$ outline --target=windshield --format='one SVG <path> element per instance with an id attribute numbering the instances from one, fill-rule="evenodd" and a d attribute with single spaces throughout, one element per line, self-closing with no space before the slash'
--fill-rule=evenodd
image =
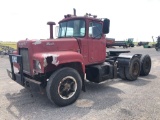
<path id="1" fill-rule="evenodd" d="M 84 37 L 85 33 L 85 21 L 83 20 L 69 20 L 71 21 L 61 22 L 59 25 L 59 32 L 58 36 L 59 38 L 62 37 Z"/>

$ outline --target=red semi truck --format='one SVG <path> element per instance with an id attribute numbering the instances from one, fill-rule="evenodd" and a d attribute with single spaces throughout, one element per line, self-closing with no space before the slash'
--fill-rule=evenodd
<path id="1" fill-rule="evenodd" d="M 109 33 L 110 21 L 108 18 L 102 19 L 98 19 L 96 15 L 87 14 L 84 16 L 76 16 L 76 12 L 74 8 L 74 15 L 69 14 L 64 16 L 64 18 L 59 23 L 58 38 L 53 39 L 53 28 L 54 22 L 49 22 L 46 24 L 50 25 L 50 39 L 42 40 L 20 40 L 17 44 L 17 54 L 11 54 L 9 55 L 11 67 L 11 70 L 7 69 L 8 74 L 12 80 L 27 88 L 30 88 L 34 86 L 39 86 L 39 88 L 46 90 L 47 95 L 51 102 L 52 102 L 59 106 L 65 106 L 71 104 L 75 102 L 79 96 L 81 91 L 85 91 L 85 81 L 86 79 L 92 82 L 99 83 L 106 80 L 115 78 L 119 77 L 125 80 L 133 81 L 137 79 L 139 75 L 144 76 L 149 74 L 151 67 L 151 59 L 149 55 L 133 54 L 128 51 L 110 51 L 106 54 L 106 41 L 105 34 Z M 19 72 L 15 72 L 14 67 L 18 68 Z"/>

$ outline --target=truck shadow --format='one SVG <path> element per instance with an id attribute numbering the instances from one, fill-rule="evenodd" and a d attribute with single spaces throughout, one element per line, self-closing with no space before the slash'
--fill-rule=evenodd
<path id="1" fill-rule="evenodd" d="M 119 94 L 126 94 L 121 90 L 117 88 L 111 86 L 115 85 L 113 84 L 117 84 L 119 88 L 120 86 L 124 87 L 126 83 L 126 85 L 131 85 L 139 87 L 144 86 L 148 84 L 153 80 L 157 78 L 158 77 L 152 74 L 147 75 L 149 76 L 138 77 L 138 80 L 134 81 L 127 81 L 119 79 L 110 80 L 105 82 L 101 84 L 92 83 L 90 82 L 86 82 L 87 95 L 85 94 L 81 94 L 84 96 L 82 97 L 89 100 L 84 102 L 83 100 L 82 103 L 86 104 L 88 101 L 88 104 L 93 104 L 92 107 L 92 108 L 97 110 L 98 109 L 105 109 L 114 105 L 118 103 L 123 100 L 119 97 Z M 80 105 L 83 106 L 85 105 Z"/>
<path id="2" fill-rule="evenodd" d="M 130 85 L 139 86 L 144 86 L 148 84 L 153 81 L 153 80 L 157 78 L 157 76 L 150 74 L 147 76 L 139 76 L 137 80 L 135 81 L 128 81 L 122 80 L 122 82 Z"/>
<path id="3" fill-rule="evenodd" d="M 67 110 L 67 116 L 65 116 L 65 119 L 73 119 L 80 118 L 88 114 L 91 110 L 92 109 L 98 110 L 102 110 L 110 107 L 122 101 L 123 100 L 119 97 L 120 93 L 121 95 L 126 94 L 122 90 L 114 86 L 121 85 L 118 83 L 131 84 L 129 85 L 140 86 L 144 86 L 151 82 L 152 80 L 156 78 L 156 76 L 154 75 L 150 75 L 145 77 L 140 77 L 138 80 L 130 82 L 118 79 L 106 82 L 99 84 L 88 82 L 86 82 L 86 92 L 81 92 L 81 94 L 78 99 L 74 104 L 64 107 L 59 107 L 49 101 L 46 94 L 42 95 L 36 92 L 30 91 L 26 89 L 22 89 L 19 93 L 15 93 L 13 94 L 9 93 L 5 94 L 6 97 L 9 102 L 9 104 L 6 109 L 15 119 L 20 119 L 24 118 L 29 119 L 42 119 L 46 118 L 51 119 L 55 117 L 58 119 L 60 119 L 65 115 Z"/>
<path id="4" fill-rule="evenodd" d="M 10 93 L 5 94 L 6 97 L 9 102 L 9 104 L 6 109 L 15 119 L 21 119 L 23 118 L 30 119 L 30 116 L 33 120 L 34 116 L 37 119 L 44 119 L 44 117 L 49 119 L 49 117 L 52 118 L 56 117 L 57 119 L 61 119 L 66 113 L 67 110 L 67 115 L 64 119 L 76 118 L 74 119 L 79 118 L 84 116 L 89 113 L 91 109 L 105 109 L 114 105 L 121 101 L 120 97 L 118 97 L 118 94 L 120 94 L 124 92 L 120 90 L 119 89 L 102 84 L 86 83 L 87 92 L 81 92 L 81 94 L 79 98 L 74 104 L 64 107 L 59 107 L 51 103 L 48 99 L 46 95 L 47 94 L 42 95 L 35 92 L 30 92 L 29 90 L 25 89 L 20 90 L 20 91 L 21 92 L 12 94 Z"/>
<path id="5" fill-rule="evenodd" d="M 80 99 L 83 101 L 83 99 L 86 100 L 87 103 L 88 101 L 88 104 L 90 104 L 92 105 L 88 105 L 84 102 L 81 103 L 84 103 L 80 106 L 81 105 L 76 105 L 79 107 L 86 107 L 88 106 L 89 107 L 96 110 L 100 110 L 108 108 L 122 101 L 122 100 L 119 96 L 119 94 L 124 94 L 124 92 L 123 91 L 119 89 L 108 85 L 107 82 L 100 84 L 90 82 L 86 82 L 86 93 L 81 95 Z M 86 106 L 84 105 L 85 104 L 87 105 Z"/>
<path id="6" fill-rule="evenodd" d="M 148 74 L 150 75 L 139 77 L 140 78 L 147 79 L 151 79 L 152 80 L 157 78 L 157 76 L 152 74 Z"/>
<path id="7" fill-rule="evenodd" d="M 29 115 L 29 116 L 36 113 L 37 112 L 41 109 L 41 111 L 42 111 L 47 108 L 57 107 L 53 105 L 52 105 L 48 99 L 47 98 L 45 94 L 43 95 L 40 94 L 36 92 L 32 92 L 26 89 L 21 89 L 19 93 L 16 93 L 12 94 L 8 93 L 5 95 L 7 99 L 10 103 L 8 107 L 6 109 L 13 117 L 17 119 L 21 119 L 23 117 L 24 119 L 24 117 Z M 17 112 L 15 112 L 14 108 L 16 108 Z"/>

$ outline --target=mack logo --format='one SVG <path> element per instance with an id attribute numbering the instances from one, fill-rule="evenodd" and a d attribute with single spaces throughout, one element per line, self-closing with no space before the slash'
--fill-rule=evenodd
<path id="1" fill-rule="evenodd" d="M 46 45 L 54 45 L 54 43 L 52 42 L 47 42 Z"/>

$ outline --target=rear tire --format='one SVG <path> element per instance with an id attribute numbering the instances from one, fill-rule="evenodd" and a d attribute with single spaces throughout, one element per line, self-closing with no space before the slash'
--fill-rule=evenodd
<path id="1" fill-rule="evenodd" d="M 139 58 L 135 57 L 130 61 L 130 66 L 125 68 L 125 73 L 127 80 L 132 81 L 136 80 L 138 77 L 140 73 L 140 62 Z"/>
<path id="2" fill-rule="evenodd" d="M 148 55 L 143 55 L 140 60 L 141 64 L 141 68 L 140 75 L 143 76 L 147 76 L 149 73 L 151 69 L 151 59 L 149 55 L 147 54 Z"/>
<path id="3" fill-rule="evenodd" d="M 58 70 L 51 75 L 47 84 L 47 88 L 46 88 L 48 99 L 49 97 L 50 101 L 55 103 L 56 105 L 61 106 L 66 106 L 75 102 L 79 96 L 82 88 L 82 80 L 79 74 L 75 69 L 66 67 Z"/>

